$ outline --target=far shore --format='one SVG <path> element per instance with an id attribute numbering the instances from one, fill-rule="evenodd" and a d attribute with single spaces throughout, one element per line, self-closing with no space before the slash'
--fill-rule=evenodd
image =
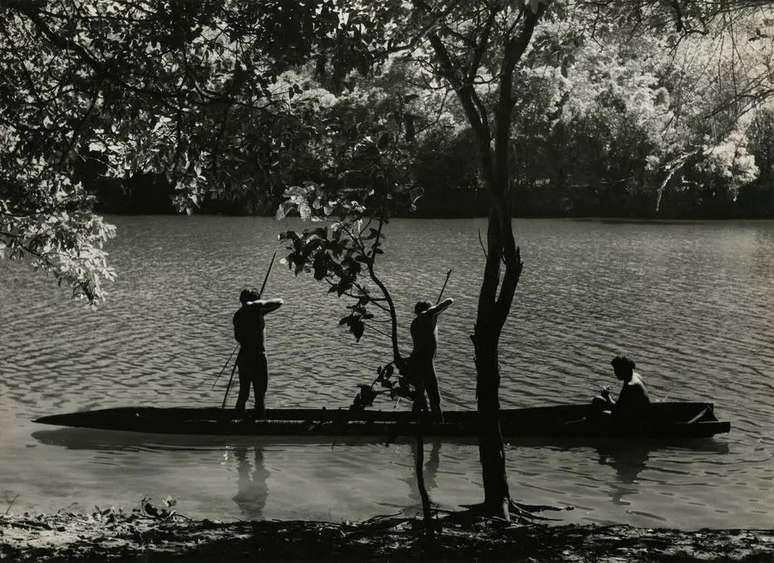
<path id="1" fill-rule="evenodd" d="M 226 523 L 208 520 L 194 520 L 175 513 L 173 508 L 160 508 L 147 503 L 143 507 L 127 512 L 110 508 L 87 514 L 60 511 L 52 514 L 0 514 L 0 560 L 47 562 L 70 561 L 188 561 L 345 560 L 480 560 L 589 562 L 604 561 L 648 562 L 659 561 L 706 561 L 769 562 L 774 560 L 774 529 L 761 530 L 743 529 L 686 531 L 673 529 L 634 528 L 629 526 L 600 526 L 523 524 L 493 519 L 452 518 L 441 523 L 434 539 L 426 541 L 422 520 L 384 516 L 358 523 L 339 523 L 312 521 L 243 521 Z"/>
<path id="2" fill-rule="evenodd" d="M 774 212 L 767 215 L 690 216 L 624 215 L 608 215 L 598 214 L 590 215 L 546 214 L 542 215 L 520 214 L 516 212 L 513 216 L 513 220 L 562 220 L 582 222 L 599 222 L 606 223 L 667 225 L 715 222 L 735 222 L 742 221 L 765 222 L 774 220 Z M 201 210 L 189 215 L 173 210 L 155 211 L 151 210 L 129 211 L 119 211 L 97 208 L 96 212 L 104 216 L 125 217 L 177 217 L 186 218 L 190 217 L 257 218 L 275 219 L 274 213 L 237 213 Z M 431 214 L 413 213 L 395 215 L 394 219 L 409 220 L 446 220 L 477 219 L 484 220 L 488 217 L 484 214 Z M 297 215 L 289 218 L 299 219 Z"/>

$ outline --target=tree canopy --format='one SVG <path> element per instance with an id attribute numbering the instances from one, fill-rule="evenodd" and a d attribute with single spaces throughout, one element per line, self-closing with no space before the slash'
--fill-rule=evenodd
<path id="1" fill-rule="evenodd" d="M 466 130 L 487 131 L 493 143 L 512 147 L 508 162 L 515 182 L 560 184 L 605 183 L 658 192 L 658 206 L 665 189 L 700 185 L 728 191 L 733 196 L 760 172 L 747 147 L 746 129 L 754 112 L 772 92 L 771 12 L 764 1 L 698 2 L 491 1 L 341 2 L 332 0 L 284 1 L 209 0 L 201 2 L 146 0 L 6 0 L 0 10 L 0 107 L 4 108 L 0 124 L 0 240 L 8 258 L 26 257 L 93 302 L 102 296 L 102 281 L 113 276 L 101 246 L 115 231 L 94 213 L 94 178 L 120 182 L 150 174 L 163 179 L 178 210 L 191 212 L 207 200 L 238 200 L 249 210 L 270 208 L 287 188 L 307 180 L 332 184 L 350 167 L 351 150 L 364 138 L 390 131 L 408 142 L 404 162 L 415 179 L 443 160 L 442 146 L 481 141 L 465 141 Z M 506 69 L 513 73 L 508 108 L 495 102 Z M 459 172 L 461 186 L 483 181 L 472 162 Z M 512 120 L 507 130 L 495 131 L 494 116 L 507 110 Z"/>
<path id="2" fill-rule="evenodd" d="M 286 72 L 316 57 L 321 68 L 325 68 L 329 42 L 347 43 L 332 2 L 250 2 L 234 1 L 172 2 L 121 0 L 5 2 L 0 10 L 0 66 L 3 70 L 0 97 L 3 116 L 0 125 L 0 239 L 11 258 L 29 255 L 35 264 L 73 286 L 74 293 L 95 302 L 102 296 L 101 280 L 113 277 L 101 247 L 114 231 L 91 212 L 93 202 L 79 181 L 92 169 L 104 177 L 123 179 L 148 172 L 166 177 L 178 209 L 191 212 L 205 196 L 246 191 L 269 193 L 285 185 L 299 146 L 307 140 L 312 124 L 304 118 L 326 102 L 323 97 L 303 96 L 300 86 Z M 336 68 L 354 63 L 341 48 L 335 60 Z"/>

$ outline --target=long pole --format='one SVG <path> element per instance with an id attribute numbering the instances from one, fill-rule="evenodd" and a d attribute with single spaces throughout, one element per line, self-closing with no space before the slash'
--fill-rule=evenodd
<path id="1" fill-rule="evenodd" d="M 238 343 L 233 349 L 230 355 L 222 368 L 219 373 L 216 377 L 212 385 L 211 389 L 214 389 L 219 379 L 227 367 L 238 347 Z"/>
<path id="2" fill-rule="evenodd" d="M 259 292 L 259 298 L 261 297 L 263 293 L 267 283 L 268 278 L 272 269 L 276 256 L 277 252 L 275 251 L 270 262 L 270 264 L 264 278 L 263 283 Z"/>
<path id="3" fill-rule="evenodd" d="M 275 251 L 272 257 L 271 261 L 264 278 L 258 297 L 260 298 L 264 291 L 271 271 L 276 257 L 277 252 Z M 222 404 L 222 408 L 226 408 L 225 407 L 232 383 L 236 367 L 236 361 L 232 368 L 231 375 L 225 392 L 224 397 Z"/>
<path id="4" fill-rule="evenodd" d="M 228 384 L 222 403 L 221 408 L 225 409 L 228 396 L 233 379 L 236 368 L 237 367 L 238 359 L 233 364 Z"/>
<path id="5" fill-rule="evenodd" d="M 436 301 L 436 304 L 440 302 L 448 282 L 453 270 L 449 269 L 447 273 L 445 281 L 441 289 L 438 297 Z"/>

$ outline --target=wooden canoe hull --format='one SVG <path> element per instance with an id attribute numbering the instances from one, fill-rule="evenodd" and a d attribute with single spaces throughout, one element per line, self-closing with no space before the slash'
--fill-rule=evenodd
<path id="1" fill-rule="evenodd" d="M 418 424 L 427 436 L 474 437 L 477 433 L 477 413 L 469 411 L 449 411 L 444 414 L 444 424 L 425 419 L 417 423 L 415 415 L 409 411 L 362 411 L 311 409 L 268 409 L 266 421 L 241 420 L 241 414 L 231 409 L 195 408 L 119 407 L 115 408 L 48 416 L 37 419 L 38 423 L 65 426 L 150 433 L 197 435 L 309 436 L 368 436 L 389 438 L 415 434 Z M 716 419 L 712 403 L 686 402 L 653 403 L 650 420 L 634 429 L 607 423 L 597 423 L 586 421 L 589 405 L 563 405 L 501 410 L 501 426 L 505 438 L 545 437 L 623 437 L 637 439 L 679 439 L 704 438 L 730 431 L 730 424 Z"/>

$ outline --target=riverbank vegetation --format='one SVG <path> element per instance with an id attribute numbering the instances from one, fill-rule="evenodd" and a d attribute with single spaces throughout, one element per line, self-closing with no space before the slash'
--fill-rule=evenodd
<path id="1" fill-rule="evenodd" d="M 73 561 L 140 561 L 144 562 L 181 561 L 332 560 L 382 561 L 387 560 L 482 560 L 593 562 L 600 561 L 659 562 L 768 562 L 774 555 L 774 535 L 771 530 L 713 530 L 685 531 L 670 529 L 641 529 L 624 526 L 524 526 L 486 519 L 449 523 L 439 530 L 436 542 L 426 543 L 420 520 L 384 517 L 360 523 L 311 522 L 307 521 L 221 522 L 189 519 L 178 515 L 160 517 L 140 510 L 126 512 L 107 507 L 89 514 L 65 512 L 50 514 L 0 515 L 0 560 L 46 562 Z"/>

